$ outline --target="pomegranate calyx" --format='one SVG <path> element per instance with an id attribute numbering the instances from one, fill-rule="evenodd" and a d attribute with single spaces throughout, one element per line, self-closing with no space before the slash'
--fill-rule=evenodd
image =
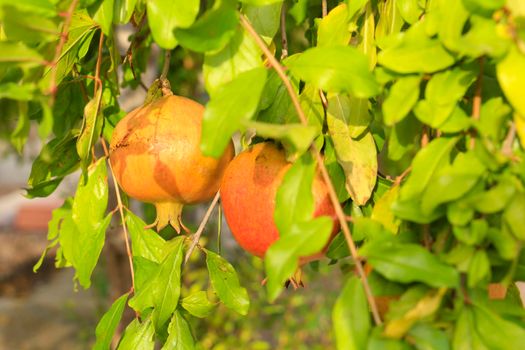
<path id="1" fill-rule="evenodd" d="M 169 224 L 175 229 L 177 233 L 180 233 L 182 224 L 181 220 L 181 216 L 182 210 L 184 205 L 180 203 L 176 202 L 157 202 L 155 204 L 157 217 L 153 224 L 149 226 L 156 226 L 157 232 L 161 230 Z"/>

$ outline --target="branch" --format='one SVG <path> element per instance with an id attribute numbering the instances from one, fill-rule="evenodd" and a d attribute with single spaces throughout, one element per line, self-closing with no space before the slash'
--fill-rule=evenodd
<path id="1" fill-rule="evenodd" d="M 479 60 L 479 72 L 476 83 L 475 92 L 473 99 L 472 114 L 472 119 L 476 121 L 479 120 L 480 115 L 480 111 L 482 99 L 481 95 L 482 93 L 482 88 L 483 74 L 485 58 L 481 57 Z M 474 148 L 476 140 L 475 139 L 475 133 L 473 132 L 471 136 L 470 145 L 470 149 Z"/>
<path id="2" fill-rule="evenodd" d="M 288 45 L 286 29 L 286 7 L 285 2 L 283 2 L 281 10 L 280 22 L 281 40 L 281 60 L 285 59 L 288 55 Z"/>
<path id="3" fill-rule="evenodd" d="M 159 78 L 159 79 L 161 83 L 161 87 L 162 95 L 165 96 L 173 95 L 169 81 L 167 78 L 167 75 L 169 71 L 171 55 L 171 50 L 165 50 L 165 57 L 161 74 Z"/>
<path id="4" fill-rule="evenodd" d="M 322 0 L 322 17 L 325 17 L 326 16 L 328 11 L 327 8 L 327 0 Z"/>
<path id="5" fill-rule="evenodd" d="M 352 238 L 349 227 L 346 220 L 346 216 L 338 200 L 337 195 L 321 156 L 315 144 L 312 144 L 310 148 L 312 154 L 317 161 L 317 165 L 328 188 L 331 201 L 333 205 L 352 257 L 355 263 L 357 272 L 361 279 L 375 323 L 378 325 L 382 324 L 378 309 L 361 262 L 355 243 Z M 306 125 L 307 120 L 299 102 L 297 95 L 283 69 L 283 68 L 251 25 L 244 15 L 240 14 L 240 20 L 241 24 L 253 38 L 268 59 L 268 61 L 282 80 L 290 96 L 297 113 L 302 123 Z"/>
<path id="6" fill-rule="evenodd" d="M 123 209 L 124 207 L 121 198 L 118 184 L 112 168 L 111 163 L 109 159 L 109 152 L 105 140 L 101 137 L 101 141 L 106 157 L 107 157 L 109 169 L 112 177 L 116 196 L 117 200 L 118 210 L 120 214 L 123 230 L 125 241 L 126 251 L 128 258 L 130 268 L 130 272 L 132 283 L 132 291 L 135 291 L 135 281 L 133 263 L 131 248 L 129 242 L 129 236 L 126 223 Z"/>
<path id="7" fill-rule="evenodd" d="M 98 48 L 98 52 L 95 71 L 95 81 L 94 94 L 95 96 L 98 89 L 99 88 L 103 89 L 102 88 L 102 83 L 100 79 L 100 70 L 102 58 L 102 54 L 104 38 L 104 35 L 101 30 L 100 35 Z"/>
<path id="8" fill-rule="evenodd" d="M 186 264 L 191 256 L 192 253 L 197 245 L 200 238 L 209 219 L 215 206 L 216 206 L 218 202 L 220 197 L 220 193 L 218 191 L 215 196 L 200 224 L 197 231 L 193 237 L 193 240 L 189 248 L 185 257 L 184 264 Z"/>
<path id="9" fill-rule="evenodd" d="M 58 63 L 64 45 L 68 37 L 68 33 L 73 13 L 78 3 L 78 0 L 73 0 L 70 5 L 66 13 L 63 14 L 64 20 L 63 26 L 61 31 L 60 38 L 58 45 L 56 46 L 55 53 L 53 60 L 50 64 L 51 68 L 51 76 L 50 83 L 49 94 L 51 94 L 51 104 L 54 104 L 55 99 L 57 90 L 56 82 L 57 68 Z"/>

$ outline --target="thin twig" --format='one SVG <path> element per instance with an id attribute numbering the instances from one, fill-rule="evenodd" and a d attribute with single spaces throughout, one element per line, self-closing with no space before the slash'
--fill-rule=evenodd
<path id="1" fill-rule="evenodd" d="M 288 55 L 288 44 L 286 28 L 286 6 L 285 2 L 283 2 L 281 10 L 280 22 L 281 40 L 281 60 L 285 59 Z"/>
<path id="2" fill-rule="evenodd" d="M 68 38 L 68 33 L 73 13 L 78 3 L 78 0 L 73 0 L 70 5 L 67 11 L 63 16 L 65 18 L 62 29 L 60 35 L 60 39 L 58 44 L 55 49 L 55 54 L 53 60 L 50 64 L 51 68 L 51 73 L 49 93 L 51 94 L 51 104 L 54 104 L 55 99 L 57 90 L 56 82 L 57 70 L 58 61 L 59 61 L 63 47 Z"/>
<path id="3" fill-rule="evenodd" d="M 102 88 L 102 83 L 100 79 L 100 70 L 102 58 L 103 45 L 104 39 L 104 35 L 101 30 L 100 35 L 98 49 L 98 54 L 96 63 L 95 74 L 95 79 L 94 96 L 96 95 L 98 88 Z"/>
<path id="4" fill-rule="evenodd" d="M 200 238 L 209 219 L 215 206 L 216 206 L 218 202 L 220 197 L 220 193 L 218 191 L 215 196 L 200 224 L 196 232 L 193 237 L 193 240 L 189 248 L 185 257 L 184 264 L 186 264 L 191 256 L 191 255 L 193 251 L 197 245 Z"/>
<path id="5" fill-rule="evenodd" d="M 327 7 L 327 0 L 322 0 L 322 17 L 325 17 L 326 16 L 328 12 Z"/>
<path id="6" fill-rule="evenodd" d="M 512 149 L 516 134 L 516 127 L 514 122 L 511 122 L 509 128 L 508 132 L 504 140 L 502 147 L 502 153 L 508 157 L 512 157 L 513 154 Z"/>
<path id="7" fill-rule="evenodd" d="M 382 324 L 378 309 L 359 256 L 355 243 L 352 238 L 349 227 L 346 220 L 346 216 L 338 200 L 337 195 L 321 156 L 316 146 L 313 143 L 310 148 L 312 154 L 316 160 L 323 179 L 327 186 L 331 201 L 333 205 L 348 246 L 356 267 L 357 272 L 361 279 L 375 323 L 378 325 Z M 289 94 L 297 113 L 302 123 L 307 125 L 307 120 L 299 102 L 297 95 L 283 69 L 271 52 L 244 15 L 241 14 L 240 19 L 241 24 L 253 38 L 265 55 L 271 65 L 282 80 Z"/>
<path id="8" fill-rule="evenodd" d="M 161 80 L 167 78 L 167 75 L 169 71 L 171 56 L 171 50 L 165 50 L 165 56 L 163 66 L 160 77 Z"/>
<path id="9" fill-rule="evenodd" d="M 480 117 L 480 111 L 482 99 L 481 94 L 482 96 L 482 88 L 483 76 L 484 64 L 485 60 L 483 56 L 479 60 L 479 73 L 477 78 L 473 100 L 472 111 L 472 116 L 471 116 L 474 121 L 478 121 Z M 470 144 L 470 148 L 473 149 L 475 145 L 476 140 L 475 139 L 475 132 L 473 132 L 471 136 Z"/>
<path id="10" fill-rule="evenodd" d="M 123 209 L 124 207 L 121 199 L 119 187 L 114 174 L 109 157 L 109 152 L 105 140 L 101 137 L 101 141 L 106 157 L 107 157 L 109 169 L 113 180 L 114 188 L 117 200 L 118 209 L 120 214 L 123 230 L 127 255 L 129 263 L 132 285 L 132 290 L 135 291 L 135 279 L 134 274 L 133 261 L 131 249 L 129 242 L 129 236 L 126 223 Z"/>

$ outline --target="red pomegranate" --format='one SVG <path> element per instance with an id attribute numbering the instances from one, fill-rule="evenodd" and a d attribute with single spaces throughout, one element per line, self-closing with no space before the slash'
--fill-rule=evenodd
<path id="1" fill-rule="evenodd" d="M 180 233 L 180 218 L 183 205 L 203 202 L 211 199 L 218 190 L 225 169 L 234 155 L 233 143 L 229 144 L 222 156 L 218 159 L 204 156 L 200 151 L 201 129 L 204 107 L 198 103 L 184 97 L 171 95 L 163 97 L 145 106 L 137 108 L 124 117 L 117 125 L 113 133 L 110 148 L 110 160 L 114 174 L 121 188 L 130 196 L 142 201 L 152 203 L 156 206 L 157 214 L 156 224 L 158 231 L 169 223 Z"/>
<path id="2" fill-rule="evenodd" d="M 242 248 L 254 255 L 262 258 L 271 244 L 278 239 L 279 234 L 273 218 L 276 194 L 286 172 L 290 169 L 291 165 L 286 159 L 284 152 L 272 143 L 266 142 L 257 144 L 238 155 L 228 166 L 221 183 L 221 200 L 227 222 L 235 238 Z M 314 216 L 316 217 L 324 215 L 332 217 L 334 221 L 334 231 L 337 232 L 339 226 L 335 224 L 335 211 L 330 200 L 327 188 L 320 175 L 316 175 L 312 187 L 315 205 Z M 302 258 L 302 263 L 316 259 L 322 256 L 322 252 L 309 257 Z"/>

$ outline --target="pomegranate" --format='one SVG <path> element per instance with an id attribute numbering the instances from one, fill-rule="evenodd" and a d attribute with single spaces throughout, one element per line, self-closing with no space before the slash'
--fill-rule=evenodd
<path id="1" fill-rule="evenodd" d="M 279 234 L 273 218 L 274 214 L 276 194 L 285 174 L 291 168 L 291 163 L 287 162 L 284 152 L 272 143 L 267 142 L 257 144 L 237 156 L 228 166 L 221 183 L 221 200 L 226 220 L 235 238 L 242 248 L 254 255 L 262 258 L 271 244 L 278 239 Z M 332 217 L 334 221 L 334 232 L 337 232 L 339 226 L 335 224 L 335 211 L 330 200 L 327 188 L 320 175 L 316 175 L 312 187 L 315 205 L 314 216 L 316 217 L 324 215 Z M 302 264 L 321 257 L 323 252 L 301 259 Z"/>
<path id="2" fill-rule="evenodd" d="M 202 105 L 187 98 L 173 95 L 163 97 L 145 106 L 137 108 L 124 117 L 115 127 L 110 146 L 110 160 L 114 175 L 124 192 L 136 199 L 154 204 L 157 211 L 157 217 L 154 223 L 159 231 L 170 223 L 179 233 L 181 225 L 181 212 L 184 205 L 207 201 L 212 198 L 218 190 L 225 168 L 234 156 L 234 148 L 231 142 L 219 159 L 204 156 L 200 150 L 201 126 L 204 109 Z"/>

